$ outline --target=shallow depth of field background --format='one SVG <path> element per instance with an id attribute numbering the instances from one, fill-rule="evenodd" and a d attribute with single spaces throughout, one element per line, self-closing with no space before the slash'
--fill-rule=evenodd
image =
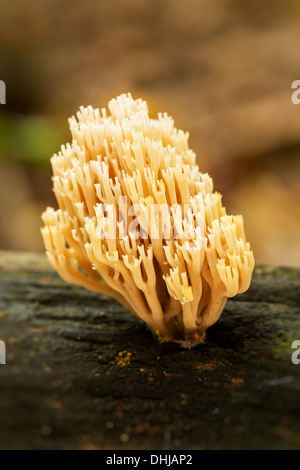
<path id="1" fill-rule="evenodd" d="M 147 99 L 152 117 L 165 111 L 174 118 L 176 126 L 190 132 L 190 146 L 196 152 L 200 169 L 213 177 L 216 190 L 221 191 L 228 213 L 243 213 L 247 238 L 251 242 L 257 263 L 300 265 L 300 107 L 291 103 L 291 83 L 300 77 L 300 2 L 296 0 L 275 1 L 213 0 L 113 0 L 109 2 L 96 0 L 84 2 L 69 0 L 2 0 L 0 6 L 0 79 L 7 83 L 7 105 L 0 105 L 0 249 L 42 251 L 43 246 L 39 230 L 41 213 L 47 205 L 56 205 L 51 188 L 50 156 L 70 139 L 67 120 L 81 105 L 106 106 L 108 99 L 128 90 L 136 97 Z"/>

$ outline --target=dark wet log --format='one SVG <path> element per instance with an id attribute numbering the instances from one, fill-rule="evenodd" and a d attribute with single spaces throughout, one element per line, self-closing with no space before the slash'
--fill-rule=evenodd
<path id="1" fill-rule="evenodd" d="M 1 252 L 0 260 L 0 339 L 6 342 L 6 365 L 0 365 L 0 448 L 23 448 L 44 449 L 48 448 L 155 449 L 300 448 L 300 367 L 291 362 L 292 342 L 300 338 L 300 269 L 257 267 L 250 290 L 228 302 L 219 322 L 208 331 L 206 343 L 190 351 L 171 343 L 160 344 L 154 340 L 147 328 L 113 300 L 64 283 L 50 268 L 42 255 Z"/>

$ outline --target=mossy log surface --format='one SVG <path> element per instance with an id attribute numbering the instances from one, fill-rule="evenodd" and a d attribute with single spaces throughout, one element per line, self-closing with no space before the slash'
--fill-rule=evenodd
<path id="1" fill-rule="evenodd" d="M 185 449 L 300 449 L 300 367 L 291 362 L 292 342 L 300 338 L 300 270 L 292 268 L 256 267 L 250 290 L 228 301 L 219 322 L 209 329 L 205 343 L 191 350 L 182 349 L 178 344 L 156 342 L 146 327 L 112 299 L 63 282 L 49 267 L 44 255 L 0 252 L 0 339 L 6 342 L 6 365 L 0 365 L 0 448 L 43 449 Z"/>

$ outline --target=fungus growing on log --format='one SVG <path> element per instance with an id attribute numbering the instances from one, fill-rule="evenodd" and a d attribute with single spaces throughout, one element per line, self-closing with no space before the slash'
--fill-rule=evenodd
<path id="1" fill-rule="evenodd" d="M 157 119 L 149 118 L 147 103 L 141 99 L 135 100 L 128 93 L 109 101 L 110 116 L 106 111 L 82 106 L 76 116 L 69 119 L 73 141 L 52 157 L 54 191 L 59 205 L 59 210 L 49 208 L 41 215 L 45 226 L 41 229 L 49 262 L 66 282 L 78 284 L 88 289 L 114 297 L 137 317 L 147 323 L 157 337 L 163 341 L 178 341 L 189 346 L 203 341 L 206 329 L 217 321 L 228 298 L 245 291 L 249 286 L 254 265 L 253 253 L 245 239 L 242 216 L 227 215 L 221 201 L 221 194 L 214 192 L 212 179 L 199 171 L 194 153 L 188 146 L 188 133 L 176 129 L 172 118 L 165 114 L 159 114 Z"/>

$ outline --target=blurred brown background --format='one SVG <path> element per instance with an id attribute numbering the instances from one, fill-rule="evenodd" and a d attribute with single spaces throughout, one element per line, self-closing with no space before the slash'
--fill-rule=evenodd
<path id="1" fill-rule="evenodd" d="M 5 81 L 7 88 L 7 105 L 0 105 L 0 249 L 29 250 L 43 250 L 40 232 L 40 214 L 46 206 L 55 204 L 51 189 L 50 157 L 62 144 L 70 139 L 67 120 L 81 104 L 105 107 L 108 100 L 120 93 L 131 91 L 134 97 L 148 99 L 151 114 L 165 111 L 174 117 L 176 126 L 190 131 L 190 145 L 197 154 L 201 171 L 210 173 L 229 213 L 240 213 L 244 215 L 247 237 L 251 243 L 258 263 L 300 265 L 300 184 L 300 107 L 291 103 L 291 83 L 300 78 L 300 2 L 296 0 L 275 1 L 213 0 L 114 0 L 108 1 L 90 0 L 86 2 L 66 0 L 0 0 L 0 79 Z"/>

